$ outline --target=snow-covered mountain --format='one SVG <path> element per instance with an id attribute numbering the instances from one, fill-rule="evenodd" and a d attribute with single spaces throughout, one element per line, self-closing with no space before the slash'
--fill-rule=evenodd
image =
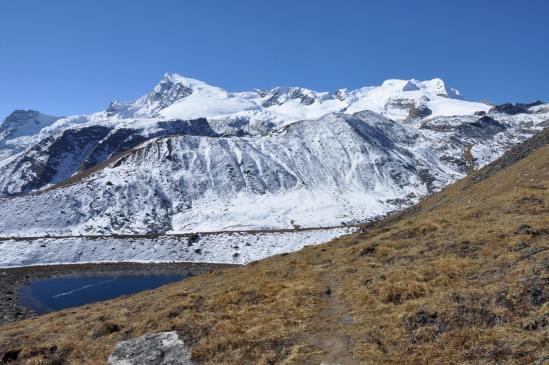
<path id="1" fill-rule="evenodd" d="M 28 110 L 16 110 L 5 119 L 0 125 L 0 164 L 12 155 L 23 150 L 37 140 L 36 135 L 44 128 L 54 123 L 59 118 L 42 114 L 36 111 Z"/>
<path id="2" fill-rule="evenodd" d="M 20 141 L 3 149 L 0 165 L 0 234 L 5 236 L 54 234 L 176 232 L 326 226 L 354 223 L 403 207 L 463 176 L 469 171 L 493 160 L 514 144 L 528 137 L 549 123 L 549 105 L 541 103 L 493 106 L 463 100 L 458 91 L 447 87 L 442 80 L 389 80 L 378 86 L 327 93 L 295 87 L 243 92 L 229 92 L 200 81 L 169 74 L 148 94 L 132 102 L 113 101 L 106 110 L 95 114 L 60 118 L 32 116 L 23 120 L 40 120 L 41 125 L 26 121 L 7 138 Z M 0 130 L 14 130 L 13 114 L 0 126 Z M 24 127 L 26 123 L 40 126 L 33 129 Z"/>
<path id="3" fill-rule="evenodd" d="M 424 115 L 443 116 L 470 114 L 476 111 L 486 111 L 490 109 L 490 105 L 462 101 L 458 90 L 447 88 L 441 78 L 427 81 L 409 80 L 387 80 L 381 86 L 360 88 L 356 90 L 341 89 L 334 93 L 318 92 L 298 87 L 277 87 L 272 89 L 232 93 L 197 80 L 167 73 L 157 86 L 148 94 L 133 102 L 112 102 L 105 113 L 110 117 L 134 118 L 189 119 L 201 117 L 212 119 L 232 118 L 245 120 L 251 123 L 260 122 L 271 122 L 277 127 L 300 120 L 319 118 L 328 113 L 346 112 L 350 114 L 364 110 L 370 110 L 394 119 L 402 119 L 413 118 L 418 110 Z"/>

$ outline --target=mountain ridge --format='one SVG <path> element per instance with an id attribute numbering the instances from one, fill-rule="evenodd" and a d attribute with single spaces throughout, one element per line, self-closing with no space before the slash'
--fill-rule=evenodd
<path id="1" fill-rule="evenodd" d="M 224 230 L 228 227 L 251 227 L 255 229 L 281 229 L 296 225 L 307 227 L 354 224 L 409 205 L 495 159 L 512 146 L 539 131 L 549 118 L 549 106 L 537 103 L 496 107 L 464 101 L 441 80 L 387 80 L 381 86 L 321 93 L 302 88 L 275 88 L 263 91 L 232 93 L 193 79 L 167 74 L 152 91 L 133 102 L 115 102 L 105 111 L 86 116 L 76 116 L 54 119 L 34 135 L 8 140 L 20 148 L 0 161 L 0 235 L 131 234 Z M 25 212 L 28 208 L 40 213 L 37 220 Z M 466 114 L 454 116 L 456 110 Z"/>

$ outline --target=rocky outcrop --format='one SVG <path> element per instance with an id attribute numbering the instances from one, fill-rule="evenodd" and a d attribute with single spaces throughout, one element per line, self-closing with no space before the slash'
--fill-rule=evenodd
<path id="1" fill-rule="evenodd" d="M 520 103 L 507 103 L 499 105 L 493 107 L 490 111 L 495 112 L 502 113 L 510 115 L 525 114 L 530 113 L 530 108 L 544 104 L 542 101 L 537 101 L 535 102 L 526 104 Z"/>
<path id="2" fill-rule="evenodd" d="M 189 350 L 179 338 L 176 332 L 165 332 L 149 334 L 136 338 L 118 343 L 108 359 L 108 364 L 113 365 L 192 365 L 191 355 Z"/>
<path id="3" fill-rule="evenodd" d="M 266 108 L 276 105 L 281 105 L 289 100 L 295 99 L 299 99 L 301 104 L 306 105 L 310 105 L 315 102 L 315 98 L 311 91 L 303 88 L 294 87 L 286 88 L 281 87 L 277 87 L 272 89 L 264 91 L 259 91 L 258 94 L 263 98 L 262 106 Z"/>
<path id="4" fill-rule="evenodd" d="M 407 113 L 406 122 L 415 119 L 422 119 L 427 117 L 432 114 L 432 110 L 424 104 L 429 99 L 425 98 L 420 100 L 416 100 L 411 98 L 392 98 L 386 103 L 385 107 L 385 111 L 389 113 L 397 111 L 401 111 Z"/>

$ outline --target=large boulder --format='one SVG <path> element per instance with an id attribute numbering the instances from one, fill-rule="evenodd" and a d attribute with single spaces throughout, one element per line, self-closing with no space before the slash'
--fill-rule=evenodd
<path id="1" fill-rule="evenodd" d="M 179 338 L 176 332 L 160 332 L 162 333 L 147 334 L 137 338 L 119 342 L 108 359 L 108 364 L 113 365 L 193 365 L 191 359 L 191 355 L 189 350 Z"/>

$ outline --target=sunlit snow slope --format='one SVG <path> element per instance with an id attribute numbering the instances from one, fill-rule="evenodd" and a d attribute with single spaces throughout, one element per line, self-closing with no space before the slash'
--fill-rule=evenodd
<path id="1" fill-rule="evenodd" d="M 36 123 L 29 129 L 27 116 L 19 132 L 0 134 L 0 235 L 152 233 L 334 226 L 359 222 L 408 205 L 498 157 L 512 145 L 529 137 L 549 122 L 549 105 L 541 103 L 493 106 L 463 100 L 458 91 L 446 87 L 442 80 L 388 80 L 380 86 L 328 93 L 293 87 L 232 93 L 199 81 L 175 75 L 166 75 L 151 92 L 133 102 L 113 101 L 105 111 L 89 115 L 55 118 L 35 115 Z M 0 126 L 0 130 L 13 130 L 13 114 Z"/>

